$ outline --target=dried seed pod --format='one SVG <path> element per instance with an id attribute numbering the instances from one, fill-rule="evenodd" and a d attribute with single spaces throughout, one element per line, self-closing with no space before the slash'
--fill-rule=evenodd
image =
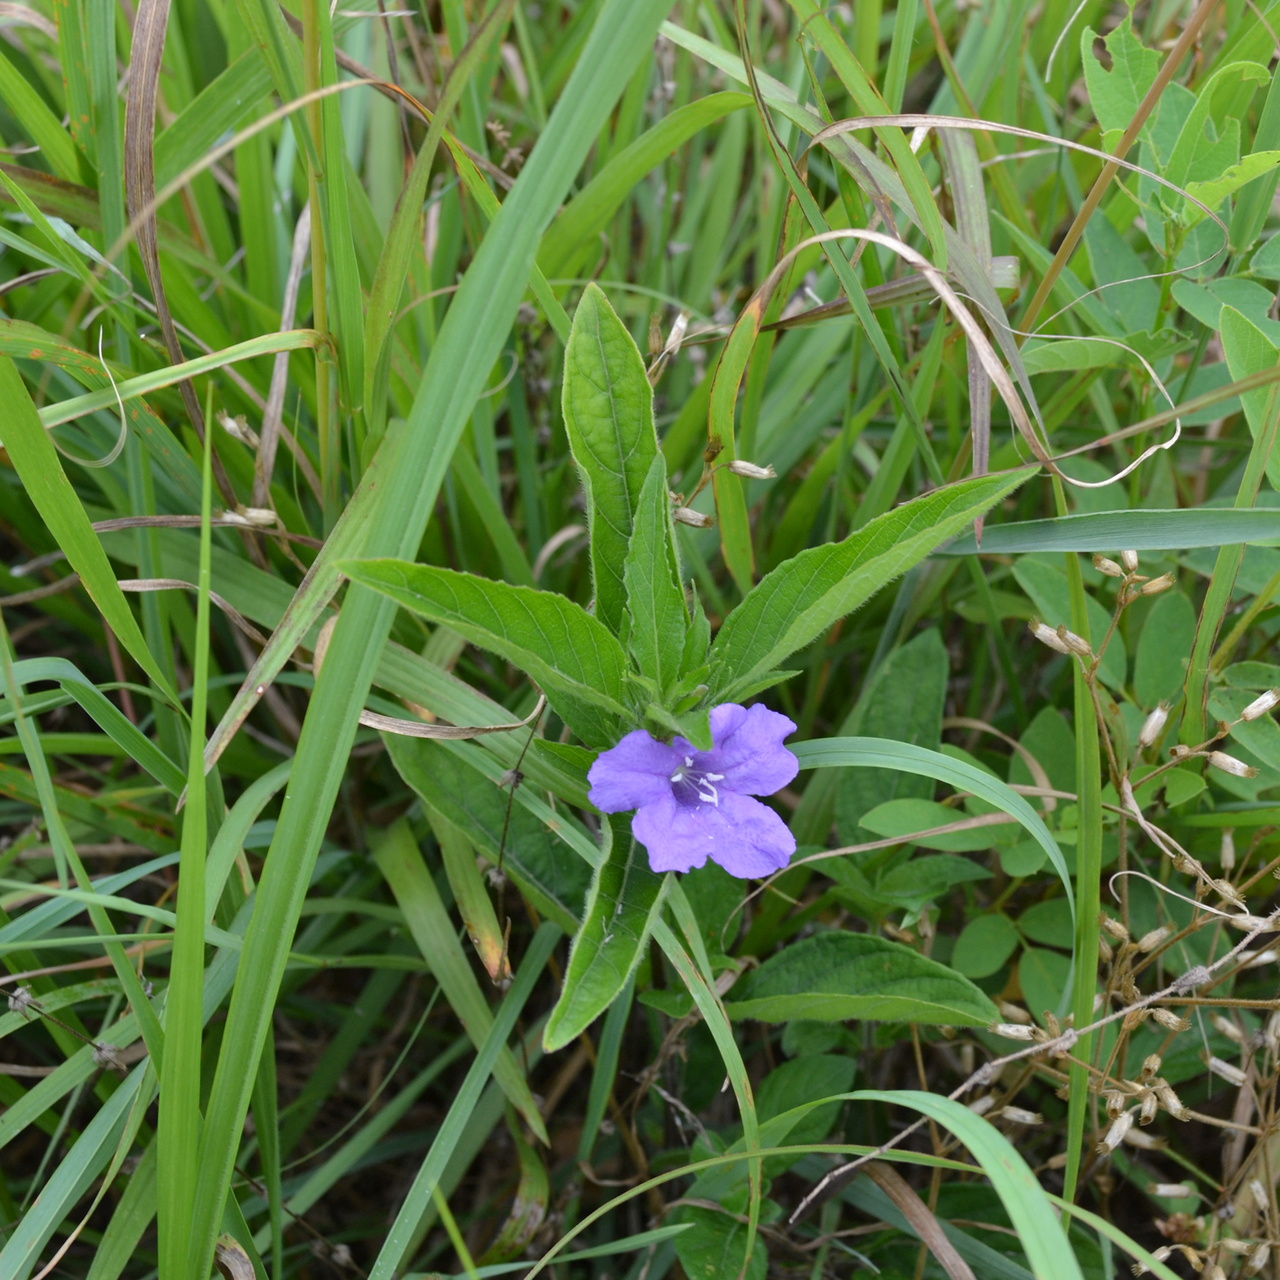
<path id="1" fill-rule="evenodd" d="M 1234 1023 L 1220 1014 L 1214 1013 L 1210 1019 L 1215 1028 L 1221 1032 L 1225 1037 L 1237 1044 L 1243 1044 L 1245 1037 L 1243 1031 Z"/>
<path id="2" fill-rule="evenodd" d="M 1244 1071 L 1234 1064 L 1225 1061 L 1215 1056 L 1210 1056 L 1207 1063 L 1209 1071 L 1237 1087 L 1243 1086 L 1247 1076 Z"/>
<path id="3" fill-rule="evenodd" d="M 707 529 L 714 526 L 714 521 L 711 517 L 684 506 L 677 506 L 672 513 L 672 517 L 675 522 L 697 528 Z"/>
<path id="4" fill-rule="evenodd" d="M 1220 848 L 1220 865 L 1224 871 L 1229 871 L 1235 868 L 1235 857 L 1234 834 L 1233 829 L 1227 828 L 1223 831 Z"/>
<path id="5" fill-rule="evenodd" d="M 1000 1117 L 1008 1120 L 1013 1123 L 1028 1126 L 1037 1126 L 1043 1123 L 1043 1116 L 1039 1113 L 1015 1106 L 1007 1105 L 997 1113 Z"/>
<path id="6" fill-rule="evenodd" d="M 1071 650 L 1059 636 L 1057 632 L 1034 617 L 1028 624 L 1028 628 L 1033 636 L 1048 647 L 1060 653 L 1070 654 Z"/>
<path id="7" fill-rule="evenodd" d="M 1219 1265 L 1215 1264 L 1211 1266 L 1206 1274 L 1206 1280 L 1227 1280 L 1225 1271 Z"/>
<path id="8" fill-rule="evenodd" d="M 1172 935 L 1173 930 L 1170 926 L 1164 925 L 1150 931 L 1142 936 L 1138 941 L 1137 945 L 1140 952 L 1149 953 L 1161 945 L 1166 939 Z"/>
<path id="9" fill-rule="evenodd" d="M 996 1099 L 994 1095 L 988 1094 L 977 1099 L 968 1105 L 968 1109 L 978 1116 L 982 1116 L 989 1112 L 995 1104 Z"/>
<path id="10" fill-rule="evenodd" d="M 1249 779 L 1255 777 L 1258 772 L 1256 768 L 1222 751 L 1215 750 L 1208 753 L 1208 757 L 1210 764 L 1233 776 Z"/>
<path id="11" fill-rule="evenodd" d="M 1178 760 L 1190 757 L 1193 753 L 1190 748 L 1182 744 L 1175 744 L 1169 747 L 1169 755 L 1172 760 Z"/>
<path id="12" fill-rule="evenodd" d="M 1152 1078 L 1158 1074 L 1162 1065 L 1162 1058 L 1157 1054 L 1150 1054 L 1144 1060 L 1140 1077 L 1144 1080 Z"/>
<path id="13" fill-rule="evenodd" d="M 1125 1134 L 1124 1141 L 1129 1145 L 1144 1150 L 1161 1150 L 1165 1145 L 1163 1139 L 1140 1128 L 1132 1128 Z"/>
<path id="14" fill-rule="evenodd" d="M 1215 891 L 1235 907 L 1243 909 L 1246 904 L 1235 886 L 1225 879 L 1218 878 L 1210 881 Z"/>
<path id="15" fill-rule="evenodd" d="M 1268 1047 L 1273 1054 L 1280 1052 L 1280 1010 L 1272 1012 L 1268 1019 L 1264 1032 L 1264 1038 Z"/>
<path id="16" fill-rule="evenodd" d="M 1157 741 L 1168 719 L 1170 708 L 1163 700 L 1148 715 L 1144 721 L 1138 736 L 1138 744 L 1141 749 L 1148 749 Z"/>
<path id="17" fill-rule="evenodd" d="M 1142 1097 L 1139 1112 L 1139 1122 L 1144 1126 L 1150 1124 L 1155 1118 L 1158 1113 L 1159 1107 L 1158 1095 L 1153 1090 L 1147 1090 Z"/>
<path id="18" fill-rule="evenodd" d="M 997 1000 L 997 1007 L 1002 1016 L 1009 1022 L 1021 1024 L 1030 1024 L 1032 1020 L 1030 1013 L 1021 1007 L 1010 1002 L 1002 1000 Z"/>
<path id="19" fill-rule="evenodd" d="M 1114 1119 L 1125 1111 L 1128 1099 L 1126 1094 L 1116 1090 L 1105 1091 L 1104 1098 L 1107 1112 L 1109 1119 Z"/>
<path id="20" fill-rule="evenodd" d="M 1032 1041 L 1034 1028 L 1028 1025 L 1003 1023 L 1005 1024 L 995 1024 L 989 1029 L 995 1034 L 1007 1039 L 1019 1041 Z"/>
<path id="21" fill-rule="evenodd" d="M 1256 1246 L 1249 1256 L 1245 1266 L 1245 1275 L 1251 1275 L 1256 1274 L 1266 1266 L 1270 1256 L 1270 1245 L 1265 1241 Z"/>
<path id="22" fill-rule="evenodd" d="M 1267 714 L 1280 703 L 1280 688 L 1272 688 L 1262 694 L 1247 705 L 1240 713 L 1240 719 L 1244 721 L 1252 721 Z"/>
<path id="23" fill-rule="evenodd" d="M 1105 937 L 1099 936 L 1099 956 L 1101 961 L 1105 964 L 1109 965 L 1113 963 L 1114 959 L 1114 953 L 1112 948 Z"/>
<path id="24" fill-rule="evenodd" d="M 1126 576 L 1126 571 L 1121 565 L 1099 553 L 1095 553 L 1092 558 L 1092 562 L 1095 568 L 1107 576 L 1117 578 L 1122 578 Z"/>
<path id="25" fill-rule="evenodd" d="M 1248 1185 L 1251 1194 L 1260 1213 L 1267 1213 L 1270 1204 L 1269 1197 L 1263 1184 L 1260 1180 L 1255 1178 L 1250 1181 Z"/>
<path id="26" fill-rule="evenodd" d="M 1115 1118 L 1097 1149 L 1099 1154 L 1105 1154 L 1115 1150 L 1131 1130 L 1134 1122 L 1134 1115 L 1132 1111 L 1127 1111 Z"/>
<path id="27" fill-rule="evenodd" d="M 727 464 L 727 469 L 733 474 L 744 478 L 761 480 L 775 478 L 777 474 L 773 467 L 767 465 L 762 467 L 746 461 L 736 459 Z"/>
<path id="28" fill-rule="evenodd" d="M 1150 1195 L 1161 1198 L 1178 1199 L 1188 1198 L 1196 1193 L 1193 1187 L 1185 1183 L 1157 1183 L 1148 1185 L 1147 1191 Z"/>
<path id="29" fill-rule="evenodd" d="M 1135 550 L 1125 550 L 1120 552 L 1120 561 L 1127 573 L 1132 573 L 1136 572 L 1139 566 L 1139 559 Z"/>
<path id="30" fill-rule="evenodd" d="M 1155 1084 L 1155 1091 L 1163 1108 L 1176 1119 L 1186 1119 L 1187 1109 L 1171 1086 L 1162 1080 Z"/>
<path id="31" fill-rule="evenodd" d="M 1149 596 L 1161 593 L 1169 589 L 1175 585 L 1175 576 L 1171 573 L 1167 573 L 1143 584 L 1139 589 L 1139 593 L 1143 596 Z"/>
<path id="32" fill-rule="evenodd" d="M 1101 929 L 1116 941 L 1123 942 L 1129 941 L 1129 931 L 1121 921 L 1104 913 L 1100 913 L 1099 920 Z"/>
<path id="33" fill-rule="evenodd" d="M 1237 1239 L 1225 1238 L 1219 1242 L 1221 1247 L 1228 1252 L 1239 1256 L 1243 1256 L 1248 1254 L 1254 1246 L 1251 1242 Z"/>
<path id="34" fill-rule="evenodd" d="M 1060 625 L 1057 629 L 1057 636 L 1067 648 L 1068 651 L 1083 657 L 1092 657 L 1092 650 L 1088 641 L 1071 631 L 1064 625 Z"/>

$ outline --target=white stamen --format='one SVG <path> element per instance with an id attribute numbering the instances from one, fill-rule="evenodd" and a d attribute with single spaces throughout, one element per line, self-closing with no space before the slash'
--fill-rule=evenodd
<path id="1" fill-rule="evenodd" d="M 710 782 L 717 782 L 723 780 L 724 775 L 717 774 L 707 772 L 709 773 L 704 774 L 705 779 Z"/>
<path id="2" fill-rule="evenodd" d="M 684 759 L 685 766 L 691 768 L 693 764 L 693 759 L 689 756 L 685 756 Z"/>

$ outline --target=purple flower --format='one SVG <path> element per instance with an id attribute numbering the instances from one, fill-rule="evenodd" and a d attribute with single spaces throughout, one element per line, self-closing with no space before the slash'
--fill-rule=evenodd
<path id="1" fill-rule="evenodd" d="M 786 867 L 796 847 L 795 839 L 778 814 L 751 796 L 772 794 L 790 782 L 799 770 L 798 760 L 782 743 L 797 728 L 791 720 L 757 703 L 749 708 L 729 703 L 715 707 L 709 715 L 713 749 L 701 752 L 679 735 L 668 746 L 641 729 L 629 733 L 615 747 L 600 754 L 589 771 L 590 800 L 601 812 L 614 813 L 635 809 L 632 833 L 647 849 L 652 870 L 686 872 L 704 865 L 708 856 L 735 877 L 760 878 Z"/>

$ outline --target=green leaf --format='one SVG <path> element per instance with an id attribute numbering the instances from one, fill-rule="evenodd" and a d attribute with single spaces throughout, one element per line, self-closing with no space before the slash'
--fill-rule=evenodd
<path id="1" fill-rule="evenodd" d="M 1065 899 L 1055 898 L 1031 906 L 1018 917 L 1017 929 L 1031 941 L 1069 951 L 1073 945 L 1074 927 Z"/>
<path id="2" fill-rule="evenodd" d="M 1019 943 L 1018 932 L 1006 916 L 999 914 L 986 914 L 968 923 L 957 939 L 951 957 L 951 965 L 960 973 L 970 978 L 981 978 L 996 973 L 1010 957 Z"/>
<path id="3" fill-rule="evenodd" d="M 1233 307 L 1224 306 L 1221 315 L 1221 337 L 1224 354 L 1233 379 L 1237 380 L 1251 374 L 1274 367 L 1280 360 L 1280 352 L 1259 326 Z M 1260 389 L 1242 393 L 1240 397 L 1251 433 L 1255 440 L 1267 425 L 1265 420 L 1271 395 L 1271 389 Z M 1266 475 L 1273 488 L 1280 488 L 1280 458 L 1273 449 L 1266 460 Z M 1255 539 L 1237 538 L 1241 542 Z"/>
<path id="4" fill-rule="evenodd" d="M 985 554 L 1007 554 L 1061 551 L 1114 553 L 1122 548 L 1144 551 L 1189 549 L 1246 543 L 1280 543 L 1280 512 L 1274 509 L 1190 508 L 1171 510 L 1127 510 L 1081 514 L 1000 525 L 988 525 L 984 530 L 981 551 Z M 978 549 L 970 532 L 935 553 L 944 556 L 973 555 Z M 1264 407 L 1267 391 L 1260 391 Z M 1276 351 L 1271 349 L 1274 364 Z"/>
<path id="5" fill-rule="evenodd" d="M 808 549 L 771 572 L 751 591 L 723 624 L 711 648 L 710 702 L 732 701 L 755 682 L 907 569 L 1023 483 L 1030 473 L 1020 472 L 1013 475 L 986 476 L 943 488 L 907 503 L 875 519 L 842 542 Z"/>
<path id="6" fill-rule="evenodd" d="M 1062 853 L 1040 817 L 1025 800 L 999 779 L 967 762 L 909 744 L 876 738 L 844 737 L 814 740 L 793 744 L 790 748 L 799 760 L 801 768 L 850 767 L 891 769 L 920 774 L 937 779 L 984 800 L 1016 818 L 1047 854 L 1064 887 L 1069 901 L 1074 901 L 1071 880 Z"/>
<path id="7" fill-rule="evenodd" d="M 935 751 L 940 745 L 945 701 L 951 666 L 937 628 L 930 628 L 890 653 L 865 685 L 845 727 L 850 732 L 869 737 L 890 738 Z M 934 783 L 922 775 L 854 770 L 841 776 L 834 806 L 838 832 L 843 844 L 865 840 L 858 830 L 864 814 L 890 801 L 913 799 L 927 804 L 933 795 Z M 957 815 L 950 811 L 945 821 L 953 821 Z"/>
<path id="8" fill-rule="evenodd" d="M 1129 354 L 1118 342 L 1110 342 L 1095 338 L 1066 338 L 1059 340 L 1038 339 L 1028 341 L 1021 352 L 1027 374 L 1072 372 L 1083 369 L 1110 366 L 1123 362 Z"/>
<path id="9" fill-rule="evenodd" d="M 1280 164 L 1280 150 L 1265 150 L 1251 153 L 1235 164 L 1230 165 L 1216 178 L 1187 182 L 1185 188 L 1187 195 L 1217 211 L 1224 199 L 1255 179 L 1271 172 Z M 1184 226 L 1193 226 L 1206 216 L 1205 211 L 1187 201 L 1181 219 Z"/>
<path id="10" fill-rule="evenodd" d="M 1273 769 L 1280 769 L 1280 726 L 1273 717 L 1268 715 L 1251 721 L 1234 724 L 1231 730 L 1231 739 L 1244 745 L 1259 761 Z M 1251 690 L 1217 688 L 1209 695 L 1208 708 L 1211 716 L 1230 722 L 1238 719 L 1240 713 L 1255 697 Z"/>
<path id="11" fill-rule="evenodd" d="M 1240 126 L 1237 118 L 1214 119 L 1212 114 L 1215 96 L 1224 88 L 1231 92 L 1250 82 L 1264 85 L 1270 78 L 1267 69 L 1259 63 L 1240 61 L 1215 69 L 1206 82 L 1196 87 L 1196 101 L 1182 127 L 1164 173 L 1167 180 L 1183 188 L 1192 182 L 1220 182 L 1223 174 L 1239 162 Z M 1185 207 L 1185 203 L 1164 187 L 1160 196 L 1169 208 L 1175 199 Z M 1216 135 L 1209 126 L 1217 125 Z"/>
<path id="12" fill-rule="evenodd" d="M 680 584 L 672 526 L 665 460 L 660 452 L 654 456 L 638 500 L 623 573 L 627 602 L 627 639 L 641 674 L 655 681 L 661 694 L 679 677 L 689 620 Z"/>
<path id="13" fill-rule="evenodd" d="M 338 568 L 351 579 L 383 593 L 403 607 L 431 621 L 447 625 L 473 643 L 511 661 L 539 685 L 562 718 L 591 747 L 612 747 L 622 735 L 621 721 L 630 721 L 629 699 L 624 683 L 629 664 L 619 642 L 596 618 L 562 595 L 515 586 L 433 566 L 388 559 L 342 562 Z"/>
<path id="14" fill-rule="evenodd" d="M 178 697 L 153 658 L 80 501 L 65 474 L 59 458 L 11 358 L 0 356 L 0 398 L 8 406 L 3 432 L 4 446 L 28 495 L 49 530 L 117 638 L 142 669 L 176 705 Z"/>
<path id="15" fill-rule="evenodd" d="M 1040 1280 L 1083 1280 L 1081 1270 L 1048 1196 L 1020 1154 L 998 1130 L 959 1101 L 920 1091 L 864 1091 L 854 1092 L 853 1099 L 907 1106 L 932 1118 L 956 1135 L 989 1177 L 1005 1208 L 1034 1275 Z"/>
<path id="16" fill-rule="evenodd" d="M 641 493 L 659 446 L 652 416 L 652 392 L 637 345 L 597 285 L 591 283 L 584 292 L 574 316 L 571 334 L 565 353 L 562 405 L 570 446 L 579 469 L 586 498 L 597 618 L 615 635 L 621 632 L 626 598 L 623 571 Z"/>
<path id="17" fill-rule="evenodd" d="M 519 802 L 530 788 L 518 787 L 514 798 L 469 763 L 468 754 L 451 749 L 466 745 L 387 734 L 383 737 L 392 761 L 403 780 L 434 809 L 469 838 L 490 863 L 502 866 L 538 910 L 570 933 L 578 926 L 590 876 L 585 860 L 549 828 L 553 822 L 561 832 L 570 821 L 543 805 L 545 816 L 540 818 Z"/>
<path id="18" fill-rule="evenodd" d="M 990 1000 L 966 978 L 904 946 L 871 934 L 823 933 L 793 944 L 738 981 L 727 1007 L 732 1018 L 779 1022 L 800 1018 L 824 1021 L 865 1020 L 917 1022 L 929 1025 L 982 1026 L 995 1022 L 999 1015 Z"/>
<path id="19" fill-rule="evenodd" d="M 1149 711 L 1161 700 L 1175 701 L 1183 686 L 1196 625 L 1195 611 L 1191 603 L 1181 591 L 1173 590 L 1157 597 L 1143 623 L 1135 657 L 1134 692 L 1140 706 Z"/>
<path id="20" fill-rule="evenodd" d="M 610 218 L 643 177 L 691 137 L 730 112 L 752 105 L 750 96 L 730 90 L 701 97 L 674 110 L 610 160 L 568 204 L 543 237 L 537 260 L 544 273 L 551 278 L 574 275 L 595 246 L 599 233 L 604 230 Z"/>
<path id="21" fill-rule="evenodd" d="M 961 811 L 926 799 L 904 798 L 889 801 L 875 807 L 860 819 L 860 825 L 876 835 L 883 837 L 902 837 L 922 847 L 952 852 L 980 851 L 989 848 L 992 842 L 990 829 L 977 829 L 915 839 L 913 833 L 955 822 L 967 816 Z"/>
<path id="22" fill-rule="evenodd" d="M 613 834 L 610 855 L 598 866 L 589 893 L 582 925 L 574 939 L 562 991 L 543 1033 L 544 1048 L 551 1053 L 571 1042 L 609 1007 L 628 982 L 641 959 L 664 898 L 668 878 L 650 871 L 647 852 L 632 836 L 628 816 L 608 818 Z"/>
<path id="23" fill-rule="evenodd" d="M 1065 995 L 1072 977 L 1072 962 L 1059 952 L 1026 946 L 1018 965 L 1018 978 L 1028 1010 L 1044 1025 L 1046 1012 L 1061 1018 L 1066 1011 L 1063 1007 Z"/>
<path id="24" fill-rule="evenodd" d="M 875 887 L 877 896 L 916 911 L 927 903 L 941 897 L 957 884 L 991 878 L 991 873 L 974 861 L 951 854 L 938 854 L 930 856 L 918 857 L 893 868 L 880 878 Z"/>
<path id="25" fill-rule="evenodd" d="M 402 819 L 379 835 L 373 847 L 374 859 L 390 886 L 412 935 L 457 1017 L 477 1050 L 483 1048 L 496 1023 L 458 938 L 453 924 L 406 821 Z M 524 1073 L 504 1043 L 498 1047 L 493 1073 L 508 1098 L 543 1142 L 547 1141 L 546 1131 Z"/>
<path id="26" fill-rule="evenodd" d="M 1080 48 L 1089 99 L 1104 136 L 1104 146 L 1108 146 L 1106 135 L 1115 130 L 1123 132 L 1137 113 L 1137 109 L 1156 78 L 1161 61 L 1159 53 L 1144 46 L 1132 30 L 1131 14 L 1126 14 L 1121 22 L 1102 40 L 1112 63 L 1109 72 L 1094 52 L 1094 45 L 1099 36 L 1091 27 L 1086 26 L 1081 35 Z"/>
<path id="27" fill-rule="evenodd" d="M 1172 291 L 1175 301 L 1208 327 L 1216 330 L 1221 327 L 1221 313 L 1223 305 L 1230 305 L 1245 316 L 1271 340 L 1273 346 L 1280 345 L 1280 323 L 1269 319 L 1269 311 L 1274 299 L 1273 292 L 1254 281 L 1238 278 L 1221 278 L 1208 281 L 1202 285 L 1183 278 L 1175 282 Z"/>

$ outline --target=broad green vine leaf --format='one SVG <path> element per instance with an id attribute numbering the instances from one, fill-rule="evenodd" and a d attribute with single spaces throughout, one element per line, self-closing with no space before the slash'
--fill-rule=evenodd
<path id="1" fill-rule="evenodd" d="M 1221 338 L 1225 357 L 1233 379 L 1238 379 L 1274 367 L 1280 359 L 1276 346 L 1254 322 L 1233 307 L 1224 305 L 1221 314 Z M 1262 388 L 1242 393 L 1240 397 L 1251 434 L 1254 438 L 1265 428 L 1268 406 L 1275 388 Z M 1266 474 L 1273 488 L 1280 488 L 1280 459 L 1273 450 L 1266 463 Z"/>
<path id="2" fill-rule="evenodd" d="M 1139 105 L 1154 82 L 1161 62 L 1159 53 L 1144 46 L 1132 30 L 1131 14 L 1127 14 L 1118 26 L 1102 39 L 1111 63 L 1109 71 L 1095 52 L 1095 43 L 1099 34 L 1087 25 L 1081 36 L 1081 55 L 1090 102 L 1102 131 L 1104 149 L 1111 150 L 1136 113 Z"/>
<path id="3" fill-rule="evenodd" d="M 616 636 L 622 630 L 626 598 L 623 571 L 641 492 L 659 447 L 652 412 L 652 392 L 637 345 L 597 285 L 588 285 L 575 313 L 565 356 L 562 407 L 571 450 L 579 469 L 586 498 L 597 618 Z"/>
<path id="4" fill-rule="evenodd" d="M 642 958 L 654 923 L 661 909 L 667 879 L 649 869 L 647 851 L 631 836 L 629 816 L 609 817 L 613 843 L 608 856 L 598 867 L 589 892 L 583 923 L 573 942 L 561 995 L 544 1030 L 544 1048 L 550 1053 L 571 1042 L 606 1010 L 626 984 Z"/>
<path id="5" fill-rule="evenodd" d="M 620 642 L 596 618 L 562 595 L 516 586 L 442 568 L 390 559 L 342 562 L 339 570 L 352 580 L 384 593 L 403 607 L 431 621 L 447 625 L 473 643 L 510 660 L 538 684 L 562 718 L 589 746 L 612 747 L 622 735 L 621 722 L 631 719 L 624 682 L 629 667 Z"/>
<path id="6" fill-rule="evenodd" d="M 746 597 L 723 624 L 711 648 L 710 702 L 732 701 L 750 688 L 760 690 L 759 680 L 890 581 L 907 570 L 1025 481 L 1031 471 L 985 476 L 940 489 L 887 512 L 841 542 L 808 549 L 770 572 Z"/>
<path id="7" fill-rule="evenodd" d="M 1212 209 L 1218 209 L 1224 199 L 1255 179 L 1271 172 L 1280 164 L 1280 150 L 1253 152 L 1236 163 L 1230 165 L 1216 177 L 1188 182 L 1185 189 L 1190 196 Z M 1181 220 L 1185 227 L 1194 226 L 1206 216 L 1205 211 L 1187 200 Z"/>
<path id="8" fill-rule="evenodd" d="M 822 1021 L 866 1020 L 916 1022 L 929 1025 L 982 1026 L 998 1021 L 998 1012 L 985 994 L 965 977 L 905 946 L 870 934 L 824 933 L 793 944 L 738 981 L 726 1006 L 732 1018 L 779 1022 L 800 1018 Z"/>

